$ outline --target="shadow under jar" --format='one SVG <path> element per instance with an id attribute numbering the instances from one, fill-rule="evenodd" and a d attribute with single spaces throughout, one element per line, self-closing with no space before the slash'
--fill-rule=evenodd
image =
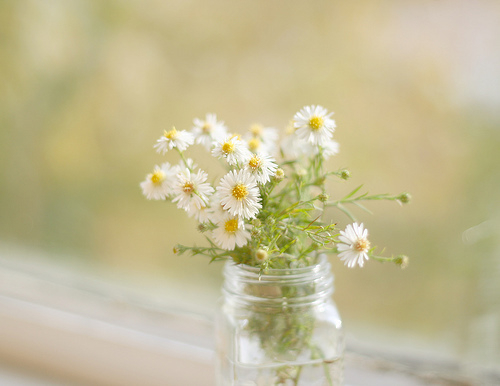
<path id="1" fill-rule="evenodd" d="M 323 385 L 334 386 L 343 385 L 343 370 L 344 338 L 341 321 L 336 307 L 331 297 L 333 293 L 333 278 L 330 265 L 325 256 L 320 256 L 317 264 L 302 268 L 270 269 L 261 275 L 259 268 L 227 262 L 224 268 L 223 296 L 221 300 L 216 322 L 217 346 L 217 381 L 219 386 L 234 385 L 248 386 L 291 385 L 318 386 Z"/>

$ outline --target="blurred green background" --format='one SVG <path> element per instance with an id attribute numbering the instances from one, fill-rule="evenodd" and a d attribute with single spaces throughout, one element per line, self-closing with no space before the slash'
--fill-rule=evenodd
<path id="1" fill-rule="evenodd" d="M 340 154 L 329 160 L 331 168 L 348 167 L 352 173 L 351 181 L 331 183 L 331 196 L 338 197 L 361 183 L 370 193 L 412 192 L 413 202 L 403 208 L 393 203 L 374 203 L 368 206 L 376 215 L 355 212 L 370 230 L 372 244 L 387 248 L 387 254 L 409 254 L 412 262 L 407 270 L 370 261 L 364 269 L 350 270 L 332 258 L 336 280 L 336 299 L 349 333 L 365 341 L 415 349 L 426 349 L 489 366 L 500 363 L 500 9 L 499 1 L 368 1 L 346 2 L 316 1 L 178 1 L 4 0 L 0 2 L 0 236 L 2 255 L 14 258 L 20 253 L 48 256 L 57 264 L 81 267 L 154 290 L 156 283 L 170 283 L 172 290 L 163 295 L 178 308 L 213 310 L 221 281 L 221 264 L 208 265 L 207 259 L 173 256 L 173 244 L 201 242 L 193 220 L 170 204 L 146 201 L 138 185 L 155 164 L 176 160 L 175 154 L 160 156 L 151 147 L 166 128 L 190 129 L 193 118 L 213 111 L 233 130 L 242 132 L 255 121 L 282 129 L 303 105 L 320 104 L 335 113 Z M 342 227 L 350 221 L 342 213 L 331 210 L 326 215 Z M 212 162 L 200 157 L 194 147 L 191 154 L 201 163 Z"/>

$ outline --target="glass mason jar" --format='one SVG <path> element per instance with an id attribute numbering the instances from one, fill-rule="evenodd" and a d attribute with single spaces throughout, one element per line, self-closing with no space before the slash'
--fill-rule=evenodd
<path id="1" fill-rule="evenodd" d="M 219 386 L 234 385 L 250 386 L 289 385 L 322 385 L 337 386 L 343 384 L 343 365 L 344 339 L 340 317 L 331 296 L 333 292 L 333 278 L 327 258 L 323 256 L 316 265 L 302 268 L 278 269 L 270 269 L 259 277 L 259 268 L 227 262 L 224 268 L 224 276 L 223 295 L 216 321 L 217 349 L 217 381 Z"/>

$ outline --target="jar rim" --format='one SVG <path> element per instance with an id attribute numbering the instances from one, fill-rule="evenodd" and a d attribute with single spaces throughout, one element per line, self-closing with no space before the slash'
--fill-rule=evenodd
<path id="1" fill-rule="evenodd" d="M 307 276 L 319 274 L 325 271 L 330 271 L 330 264 L 326 254 L 319 254 L 317 263 L 309 266 L 293 268 L 271 268 L 262 272 L 260 267 L 256 267 L 243 264 L 239 264 L 232 261 L 228 261 L 225 270 L 236 270 L 239 274 L 249 278 L 256 278 L 266 281 L 276 279 L 283 279 L 285 276 L 288 280 L 294 278 L 298 279 Z"/>
<path id="2" fill-rule="evenodd" d="M 261 274 L 260 268 L 228 262 L 224 269 L 224 279 L 223 292 L 227 298 L 235 302 L 245 304 L 259 304 L 268 307 L 299 306 L 319 304 L 329 297 L 334 291 L 333 283 L 334 279 L 327 256 L 323 254 L 318 256 L 318 262 L 310 266 L 297 268 L 275 269 L 270 269 L 266 272 Z M 286 294 L 281 291 L 295 287 L 296 290 Z"/>
<path id="3" fill-rule="evenodd" d="M 318 257 L 318 262 L 309 266 L 289 268 L 270 268 L 264 272 L 267 272 L 279 272 L 286 271 L 303 272 L 307 272 L 315 269 L 319 266 L 323 266 L 329 263 L 326 254 L 319 254 Z M 231 260 L 227 262 L 232 266 L 236 266 L 246 270 L 250 272 L 255 272 L 260 273 L 260 267 L 251 266 L 246 264 L 240 263 L 236 263 Z"/>

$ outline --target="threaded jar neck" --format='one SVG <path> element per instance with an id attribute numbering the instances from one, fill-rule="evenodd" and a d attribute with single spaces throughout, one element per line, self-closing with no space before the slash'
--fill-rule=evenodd
<path id="1" fill-rule="evenodd" d="M 261 275 L 259 268 L 231 262 L 226 263 L 224 270 L 224 277 L 223 294 L 230 301 L 242 304 L 259 305 L 267 307 L 300 306 L 319 304 L 330 298 L 333 292 L 333 277 L 330 264 L 325 256 L 321 256 L 318 263 L 314 265 L 300 268 L 270 269 Z"/>

